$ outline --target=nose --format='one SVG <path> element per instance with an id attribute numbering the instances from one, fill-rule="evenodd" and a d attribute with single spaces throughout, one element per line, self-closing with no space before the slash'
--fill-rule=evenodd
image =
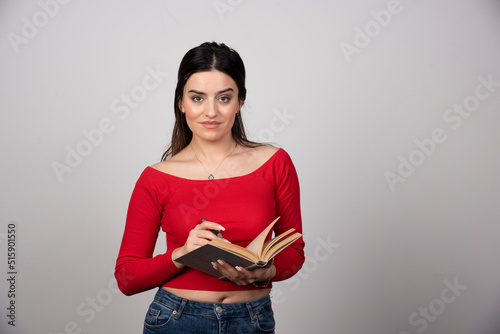
<path id="1" fill-rule="evenodd" d="M 211 101 L 205 105 L 207 106 L 207 107 L 205 111 L 205 115 L 210 118 L 214 118 L 218 115 L 218 111 L 216 101 Z"/>

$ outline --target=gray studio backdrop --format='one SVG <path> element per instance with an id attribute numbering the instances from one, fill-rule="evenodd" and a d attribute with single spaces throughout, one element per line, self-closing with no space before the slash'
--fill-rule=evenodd
<path id="1" fill-rule="evenodd" d="M 122 235 L 129 197 L 140 172 L 147 166 L 158 162 L 169 140 L 173 119 L 172 103 L 178 65 L 185 51 L 205 41 L 225 42 L 241 53 L 248 70 L 248 98 L 243 113 L 252 139 L 276 143 L 291 153 L 300 177 L 307 260 L 302 270 L 291 280 L 276 284 L 272 294 L 279 333 L 392 334 L 496 334 L 500 332 L 500 269 L 498 263 L 500 202 L 500 109 L 500 2 L 491 0 L 258 1 L 228 0 L 190 1 L 4 0 L 0 3 L 1 109 L 0 328 L 1 334 L 140 333 L 145 313 L 155 291 L 126 297 L 117 290 L 113 270 Z M 158 242 L 156 253 L 165 252 L 165 242 Z"/>

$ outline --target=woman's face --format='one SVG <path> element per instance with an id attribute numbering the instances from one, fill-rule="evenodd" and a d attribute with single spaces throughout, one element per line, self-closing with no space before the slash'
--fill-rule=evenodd
<path id="1" fill-rule="evenodd" d="M 231 77 L 224 73 L 219 71 L 210 71 L 208 72 L 200 72 L 192 74 L 187 81 L 184 88 L 183 95 L 180 105 L 181 112 L 185 113 L 187 123 L 194 136 L 207 141 L 217 141 L 231 136 L 231 129 L 234 123 L 236 114 L 241 108 L 243 103 L 238 100 L 238 89 L 236 83 Z"/>

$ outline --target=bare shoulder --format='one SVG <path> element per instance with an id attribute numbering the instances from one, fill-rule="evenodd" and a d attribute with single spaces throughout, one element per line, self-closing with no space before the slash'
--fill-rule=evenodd
<path id="1" fill-rule="evenodd" d="M 165 173 L 170 174 L 169 172 L 170 166 L 173 164 L 169 160 L 163 161 L 162 161 L 153 165 L 149 166 L 157 170 Z"/>
<path id="2" fill-rule="evenodd" d="M 185 155 L 182 151 L 174 156 L 164 161 L 155 164 L 151 166 L 153 168 L 164 173 L 172 175 L 179 175 L 184 170 L 188 167 L 190 160 L 186 159 Z"/>
<path id="3" fill-rule="evenodd" d="M 175 175 L 175 171 L 176 169 L 175 165 L 177 164 L 171 162 L 170 159 L 169 160 L 163 161 L 150 166 L 151 167 L 161 172 L 172 175 Z"/>
<path id="4" fill-rule="evenodd" d="M 263 164 L 271 158 L 279 149 L 280 148 L 269 145 L 263 145 L 250 149 L 250 153 L 254 161 L 255 160 L 259 166 Z"/>
<path id="5" fill-rule="evenodd" d="M 279 148 L 274 146 L 268 145 L 263 145 L 256 148 L 258 149 L 257 153 L 261 156 L 266 160 L 267 160 L 273 156 L 279 149 Z"/>

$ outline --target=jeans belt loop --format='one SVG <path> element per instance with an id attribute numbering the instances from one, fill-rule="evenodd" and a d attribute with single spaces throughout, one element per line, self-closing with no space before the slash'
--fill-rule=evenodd
<path id="1" fill-rule="evenodd" d="M 245 303 L 248 310 L 251 322 L 254 323 L 256 319 L 256 316 L 253 311 L 251 304 L 248 302 Z"/>
<path id="2" fill-rule="evenodd" d="M 188 300 L 186 299 L 182 299 L 182 301 L 180 305 L 179 304 L 179 309 L 178 309 L 176 314 L 175 315 L 175 319 L 179 319 Z"/>

